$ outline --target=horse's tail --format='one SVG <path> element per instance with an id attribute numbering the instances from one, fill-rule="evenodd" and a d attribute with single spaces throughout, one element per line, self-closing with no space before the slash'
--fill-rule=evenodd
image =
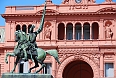
<path id="1" fill-rule="evenodd" d="M 56 61 L 60 64 L 61 64 L 59 60 L 58 54 L 57 50 L 53 49 L 54 50 L 46 50 L 46 54 L 47 53 L 54 57 Z"/>

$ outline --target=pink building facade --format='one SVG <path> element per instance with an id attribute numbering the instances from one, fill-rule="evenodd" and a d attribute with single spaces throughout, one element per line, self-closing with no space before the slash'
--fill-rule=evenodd
<path id="1" fill-rule="evenodd" d="M 57 49 L 61 63 L 59 66 L 56 62 L 54 58 L 48 55 L 47 56 L 45 62 L 47 67 L 43 69 L 40 73 L 52 74 L 55 78 L 108 78 L 116 78 L 116 31 L 115 33 L 116 25 L 116 3 L 111 0 L 105 0 L 103 3 L 99 4 L 95 3 L 95 0 L 65 0 L 59 5 L 57 5 L 53 4 L 51 0 L 46 0 L 47 4 L 46 14 L 45 19 L 44 27 L 42 32 L 36 37 L 38 47 L 39 47 L 45 50 L 52 49 Z M 0 27 L 0 74 L 11 71 L 13 67 L 15 59 L 13 57 L 9 57 L 8 60 L 9 60 L 9 64 L 5 64 L 4 59 L 6 53 L 9 52 L 13 52 L 14 48 L 14 47 L 17 43 L 14 41 L 15 37 L 14 36 L 14 32 L 17 30 L 21 30 L 27 33 L 31 25 L 36 25 L 35 30 L 37 30 L 40 24 L 41 17 L 42 15 L 42 11 L 44 7 L 44 4 L 36 6 L 10 6 L 6 7 L 5 13 L 1 16 L 5 19 L 5 23 L 6 22 L 4 27 Z M 28 62 L 20 61 L 15 71 L 17 73 L 27 73 L 28 69 L 34 65 L 31 60 Z M 31 71 L 33 72 L 37 70 L 38 68 L 34 70 Z"/>

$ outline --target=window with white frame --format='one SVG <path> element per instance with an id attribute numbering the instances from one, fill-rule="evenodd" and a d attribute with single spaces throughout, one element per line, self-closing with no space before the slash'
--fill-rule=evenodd
<path id="1" fill-rule="evenodd" d="M 114 64 L 112 63 L 105 63 L 105 77 L 114 77 Z"/>
<path id="2" fill-rule="evenodd" d="M 28 65 L 28 61 L 26 62 L 22 60 L 21 60 L 19 64 L 19 73 L 28 73 L 28 68 L 29 70 Z"/>
<path id="3" fill-rule="evenodd" d="M 43 69 L 43 74 L 52 74 L 52 64 L 50 63 L 45 63 L 46 65 Z"/>

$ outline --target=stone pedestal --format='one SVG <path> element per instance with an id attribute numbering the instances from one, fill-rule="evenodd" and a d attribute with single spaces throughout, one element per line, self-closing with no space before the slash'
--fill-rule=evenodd
<path id="1" fill-rule="evenodd" d="M 2 73 L 2 78 L 53 78 L 53 76 L 49 74 L 37 74 L 25 73 L 20 74 L 22 73 L 4 73 L 3 75 Z"/>

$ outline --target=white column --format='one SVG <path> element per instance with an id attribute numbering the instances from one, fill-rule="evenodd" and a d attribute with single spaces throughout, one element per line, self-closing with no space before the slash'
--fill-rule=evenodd
<path id="1" fill-rule="evenodd" d="M 28 73 L 29 66 L 27 65 L 29 65 L 28 61 L 26 62 L 22 61 L 19 63 L 23 64 L 23 73 Z"/>
<path id="2" fill-rule="evenodd" d="M 83 26 L 81 26 L 81 31 L 82 29 L 81 34 L 81 38 L 83 41 L 84 37 L 83 30 Z"/>
<path id="3" fill-rule="evenodd" d="M 68 34 L 66 33 L 67 31 L 66 27 L 67 29 L 66 23 L 65 25 L 65 41 L 67 38 L 66 39 L 67 36 L 66 35 Z"/>
<path id="4" fill-rule="evenodd" d="M 24 68 L 23 72 L 26 73 L 28 73 L 28 68 L 29 70 L 28 66 L 29 68 L 28 64 L 29 66 L 28 62 L 24 62 L 24 66 L 23 70 Z"/>
<path id="5" fill-rule="evenodd" d="M 75 40 L 75 24 L 73 24 L 73 40 Z"/>
<path id="6" fill-rule="evenodd" d="M 90 41 L 92 38 L 92 25 L 90 23 Z"/>
<path id="7" fill-rule="evenodd" d="M 114 78 L 116 78 L 116 54 L 115 52 L 114 61 Z"/>

